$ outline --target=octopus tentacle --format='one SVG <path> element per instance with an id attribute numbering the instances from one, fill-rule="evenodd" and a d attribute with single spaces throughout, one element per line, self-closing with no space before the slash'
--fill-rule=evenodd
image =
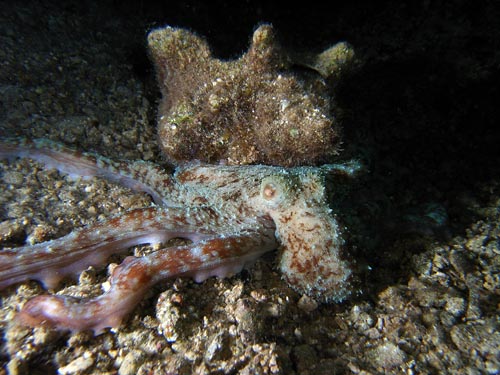
<path id="1" fill-rule="evenodd" d="M 143 161 L 116 161 L 91 153 L 79 152 L 55 142 L 45 139 L 30 140 L 22 138 L 0 139 L 0 159 L 12 159 L 16 157 L 27 157 L 44 164 L 49 168 L 53 168 L 72 177 L 100 177 L 127 187 L 135 191 L 147 192 L 157 204 L 168 205 L 166 198 L 172 190 L 172 177 L 155 164 Z"/>
<path id="2" fill-rule="evenodd" d="M 45 325 L 76 331 L 91 329 L 98 335 L 105 327 L 118 327 L 122 320 L 137 304 L 144 295 L 145 291 L 160 280 L 177 276 L 193 276 L 198 283 L 211 276 L 223 277 L 239 272 L 247 263 L 252 262 L 265 252 L 275 249 L 277 245 L 273 227 L 265 225 L 253 230 L 249 230 L 243 234 L 233 234 L 205 239 L 195 244 L 163 249 L 142 257 L 129 257 L 114 270 L 110 278 L 110 289 L 100 296 L 87 300 L 80 300 L 66 296 L 45 295 L 36 297 L 27 302 L 17 316 L 18 322 L 31 326 Z"/>
<path id="3" fill-rule="evenodd" d="M 212 213 L 208 208 L 198 207 L 190 209 L 149 207 L 130 211 L 122 215 L 75 231 L 64 237 L 32 246 L 28 246 L 0 252 L 0 288 L 4 288 L 10 285 L 29 279 L 40 280 L 46 288 L 54 288 L 62 278 L 68 275 L 74 275 L 90 266 L 98 266 L 104 263 L 109 255 L 125 250 L 131 246 L 148 243 L 161 243 L 175 237 L 186 238 L 196 242 L 213 235 L 217 232 L 218 223 L 213 220 Z"/>
<path id="4" fill-rule="evenodd" d="M 75 302 L 68 296 L 41 296 L 27 303 L 20 315 L 19 321 L 32 325 L 46 324 L 73 330 L 93 329 L 96 333 L 106 327 L 117 326 L 125 314 L 133 307 L 148 288 L 159 280 L 170 276 L 191 275 L 197 282 L 214 275 L 221 276 L 240 270 L 243 264 L 270 250 L 280 247 L 277 264 L 285 280 L 297 291 L 326 302 L 344 300 L 352 291 L 353 272 L 351 261 L 345 254 L 341 228 L 326 201 L 325 178 L 330 175 L 352 176 L 361 169 L 358 162 L 339 165 L 287 168 L 257 165 L 247 166 L 233 166 L 186 164 L 177 168 L 171 177 L 157 166 L 146 162 L 121 161 L 117 162 L 91 154 L 76 152 L 49 141 L 0 140 L 0 158 L 29 157 L 71 175 L 102 177 L 140 191 L 146 191 L 165 208 L 154 207 L 133 211 L 47 243 L 0 253 L 0 288 L 31 278 L 42 281 L 48 287 L 53 286 L 64 276 L 103 262 L 109 254 L 137 244 L 165 241 L 173 236 L 191 239 L 194 244 L 158 251 L 143 258 L 128 258 L 111 276 L 111 289 L 98 298 Z"/>

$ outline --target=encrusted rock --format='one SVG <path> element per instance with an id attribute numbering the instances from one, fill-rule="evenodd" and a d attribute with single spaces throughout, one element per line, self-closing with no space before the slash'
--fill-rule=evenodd
<path id="1" fill-rule="evenodd" d="M 338 78 L 341 70 L 353 60 L 353 50 L 345 43 L 339 43 L 319 55 L 291 58 L 276 41 L 271 25 L 261 25 L 254 33 L 249 50 L 237 60 L 223 61 L 212 56 L 208 44 L 201 38 L 186 30 L 166 26 L 149 33 L 148 42 L 151 55 L 156 67 L 159 85 L 163 96 L 159 110 L 158 129 L 161 147 L 168 161 L 175 164 L 195 159 L 209 163 L 246 164 L 258 163 L 283 166 L 312 165 L 327 162 L 337 153 L 340 140 L 339 127 L 330 107 L 332 101 L 323 78 L 330 77 Z M 290 71 L 294 63 L 312 68 L 309 72 L 299 75 Z"/>

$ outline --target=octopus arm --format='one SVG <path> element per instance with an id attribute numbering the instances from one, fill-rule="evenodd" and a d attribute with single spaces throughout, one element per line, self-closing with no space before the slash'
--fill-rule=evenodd
<path id="1" fill-rule="evenodd" d="M 27 157 L 43 164 L 49 168 L 53 168 L 74 178 L 79 177 L 87 178 L 100 177 L 127 187 L 135 191 L 147 192 L 157 204 L 168 205 L 164 198 L 168 196 L 172 188 L 172 178 L 158 166 L 152 163 L 141 161 L 114 161 L 96 154 L 80 152 L 46 139 L 31 140 L 20 138 L 0 140 L 0 159 L 12 159 L 18 157 Z"/>
<path id="2" fill-rule="evenodd" d="M 159 243 L 164 242 L 174 237 L 186 238 L 196 242 L 213 235 L 216 229 L 205 225 L 204 229 L 202 223 L 208 221 L 210 213 L 204 207 L 194 208 L 188 211 L 178 208 L 168 208 L 151 207 L 130 211 L 120 216 L 79 229 L 64 237 L 32 246 L 27 246 L 0 252 L 0 289 L 16 283 L 30 279 L 39 280 L 48 288 L 54 288 L 62 278 L 68 275 L 75 275 L 90 266 L 100 266 L 105 262 L 109 255 L 123 251 L 132 246 L 147 243 Z"/>
<path id="3" fill-rule="evenodd" d="M 275 249 L 277 245 L 272 228 L 263 227 L 239 233 L 208 238 L 194 244 L 163 249 L 142 257 L 128 257 L 113 272 L 110 278 L 110 288 L 103 294 L 93 299 L 81 300 L 66 296 L 45 295 L 39 296 L 27 302 L 17 316 L 17 321 L 25 325 L 33 326 L 46 325 L 62 329 L 77 331 L 92 329 L 96 335 L 108 327 L 117 327 L 125 316 L 133 309 L 152 285 L 164 279 L 179 276 L 192 276 L 199 282 L 211 276 L 224 277 L 238 272 L 248 263 L 252 262 L 265 252 Z"/>

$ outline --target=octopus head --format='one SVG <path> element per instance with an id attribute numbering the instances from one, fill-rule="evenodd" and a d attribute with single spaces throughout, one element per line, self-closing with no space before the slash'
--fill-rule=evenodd
<path id="1" fill-rule="evenodd" d="M 284 173 L 268 176 L 262 179 L 260 189 L 260 198 L 262 209 L 274 220 L 276 227 L 276 234 L 281 244 L 279 260 L 279 267 L 283 276 L 291 286 L 299 292 L 322 301 L 340 301 L 346 298 L 350 292 L 350 279 L 352 272 L 350 264 L 342 256 L 342 249 L 343 241 L 339 233 L 338 225 L 326 201 L 324 191 L 324 175 L 315 168 L 295 168 Z"/>

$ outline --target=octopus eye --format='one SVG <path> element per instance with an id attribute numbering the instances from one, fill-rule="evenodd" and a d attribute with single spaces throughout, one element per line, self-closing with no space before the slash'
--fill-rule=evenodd
<path id="1" fill-rule="evenodd" d="M 263 198 L 267 200 L 271 200 L 275 198 L 277 194 L 277 188 L 274 183 L 269 182 L 264 185 L 263 184 L 262 193 Z"/>
<path id="2" fill-rule="evenodd" d="M 260 194 L 262 198 L 266 203 L 268 205 L 274 206 L 279 205 L 285 200 L 289 200 L 291 192 L 290 181 L 286 178 L 279 176 L 270 176 L 272 177 L 267 177 L 262 180 L 261 185 Z"/>

